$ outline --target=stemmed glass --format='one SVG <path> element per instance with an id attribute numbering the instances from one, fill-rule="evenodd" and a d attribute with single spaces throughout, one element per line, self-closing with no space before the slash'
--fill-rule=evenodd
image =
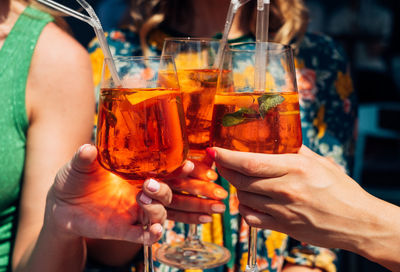
<path id="1" fill-rule="evenodd" d="M 255 74 L 260 71 L 256 64 L 256 43 L 240 43 L 231 45 L 230 49 L 225 53 L 224 69 L 231 71 L 230 77 L 219 78 L 213 113 L 212 138 L 212 145 L 238 151 L 264 153 L 294 153 L 298 151 L 302 143 L 301 127 L 299 109 L 299 103 L 292 50 L 289 46 L 273 43 L 263 43 L 263 55 L 267 57 L 263 59 L 266 69 L 258 75 L 265 78 L 265 86 L 256 86 Z M 249 232 L 248 259 L 246 271 L 257 271 L 256 259 L 257 255 L 257 229 L 250 227 Z"/>
<path id="2" fill-rule="evenodd" d="M 205 149 L 210 146 L 210 134 L 213 105 L 219 71 L 214 65 L 219 45 L 219 41 L 210 39 L 174 38 L 167 38 L 164 43 L 162 54 L 164 56 L 173 56 L 176 64 L 179 82 L 181 88 L 182 94 L 189 145 L 189 152 L 188 159 L 201 161 L 205 156 Z M 197 225 L 191 224 L 185 241 L 173 244 L 165 244 L 157 250 L 156 255 L 157 259 L 165 264 L 183 269 L 202 269 L 211 268 L 222 265 L 229 261 L 230 257 L 230 252 L 225 248 L 215 244 L 202 241 L 197 232 Z"/>
<path id="3" fill-rule="evenodd" d="M 173 59 L 169 57 L 115 57 L 114 64 L 121 83 L 116 84 L 110 74 L 107 60 L 104 64 L 99 102 L 99 111 L 96 144 L 98 151 L 98 161 L 106 169 L 125 179 L 129 183 L 137 186 L 139 191 L 145 179 L 151 177 L 161 179 L 175 170 L 183 163 L 187 156 L 188 149 L 180 91 Z M 153 272 L 153 267 L 151 246 L 144 240 L 144 260 L 145 272 Z M 143 220 L 144 229 L 148 229 L 151 223 L 144 213 Z"/>

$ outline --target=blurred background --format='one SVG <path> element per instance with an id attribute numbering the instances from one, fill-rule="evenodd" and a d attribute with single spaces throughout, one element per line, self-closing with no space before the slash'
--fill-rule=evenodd
<path id="1" fill-rule="evenodd" d="M 376 196 L 400 206 L 400 58 L 400 0 L 305 0 L 310 10 L 311 19 L 309 27 L 309 32 L 321 32 L 329 35 L 341 43 L 347 52 L 352 71 L 354 84 L 359 98 L 359 126 L 357 139 L 355 168 L 353 176 L 363 187 Z M 124 11 L 124 0 L 90 0 L 90 4 L 95 7 L 105 29 L 117 24 Z M 356 255 L 342 250 L 341 254 L 341 271 L 350 272 L 378 272 L 387 270 Z M 94 35 L 93 30 L 88 26 L 74 19 L 67 19 L 76 38 L 86 47 Z M 75 9 L 80 8 L 72 1 L 58 1 Z"/>

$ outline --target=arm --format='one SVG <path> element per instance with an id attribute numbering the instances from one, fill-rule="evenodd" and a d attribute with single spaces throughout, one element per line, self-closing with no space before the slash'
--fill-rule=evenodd
<path id="1" fill-rule="evenodd" d="M 314 268 L 303 266 L 296 265 L 290 264 L 286 264 L 282 271 L 285 272 L 322 272 L 322 270 L 318 268 Z"/>
<path id="2" fill-rule="evenodd" d="M 343 167 L 348 173 L 352 172 L 357 108 L 356 97 L 349 72 L 347 60 L 342 50 L 330 38 L 319 35 L 306 35 L 305 39 L 309 39 L 313 41 L 300 49 L 300 60 L 296 68 L 302 113 L 303 143 L 314 151 L 330 159 Z M 289 254 L 286 258 L 287 263 L 298 263 L 302 265 L 316 266 L 327 271 L 333 270 L 337 260 L 335 251 L 304 244 L 300 242 L 290 238 L 291 242 L 288 248 Z M 311 57 L 318 61 L 310 61 Z"/>
<path id="3" fill-rule="evenodd" d="M 24 181 L 20 205 L 20 214 L 15 247 L 13 254 L 13 266 L 15 271 L 26 271 L 30 256 L 42 226 L 46 195 L 57 171 L 72 155 L 78 146 L 90 141 L 91 130 L 93 122 L 94 100 L 92 89 L 90 63 L 86 52 L 71 38 L 53 24 L 49 24 L 45 28 L 38 41 L 32 61 L 26 89 L 26 104 L 29 122 Z M 81 267 L 83 260 L 83 243 L 81 239 L 66 239 L 62 237 L 55 236 L 66 243 L 60 243 L 48 234 L 44 229 L 40 235 L 40 242 L 45 240 L 48 247 L 42 255 L 47 257 L 41 261 L 47 264 L 52 261 L 58 261 L 57 258 L 48 258 L 50 251 L 53 255 L 57 253 L 67 254 L 66 258 L 77 260 L 77 264 L 72 266 Z M 68 249 L 77 248 L 76 252 Z"/>
<path id="4" fill-rule="evenodd" d="M 320 156 L 303 146 L 298 154 L 271 155 L 237 152 L 216 148 L 216 161 L 219 172 L 238 189 L 238 196 L 240 203 L 240 212 L 248 224 L 260 228 L 272 229 L 286 233 L 299 240 L 316 245 L 331 248 L 340 248 L 354 252 L 395 271 L 400 270 L 400 262 L 398 258 L 400 239 L 400 208 L 384 201 L 378 199 L 364 191 L 357 183 L 344 173 L 342 169 L 328 159 Z"/>

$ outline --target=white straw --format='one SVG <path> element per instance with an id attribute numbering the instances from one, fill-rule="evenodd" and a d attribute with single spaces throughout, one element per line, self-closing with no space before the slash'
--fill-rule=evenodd
<path id="1" fill-rule="evenodd" d="M 225 48 L 228 40 L 228 36 L 232 26 L 233 21 L 238 9 L 243 5 L 250 1 L 251 0 L 231 0 L 226 19 L 223 35 L 220 41 L 220 43 L 216 58 L 214 64 L 214 68 L 222 68 L 219 66 L 221 66 Z"/>
<path id="2" fill-rule="evenodd" d="M 109 68 L 111 75 L 116 86 L 121 86 L 121 81 L 119 78 L 112 56 L 110 49 L 108 44 L 102 27 L 100 21 L 92 7 L 84 0 L 77 0 L 80 5 L 88 12 L 89 16 L 87 16 L 69 8 L 54 1 L 50 0 L 36 0 L 39 2 L 47 6 L 74 17 L 87 23 L 92 26 L 99 41 L 99 43 L 105 57 L 105 61 Z"/>

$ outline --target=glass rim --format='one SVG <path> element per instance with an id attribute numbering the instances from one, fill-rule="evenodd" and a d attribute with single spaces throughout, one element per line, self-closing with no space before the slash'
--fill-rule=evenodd
<path id="1" fill-rule="evenodd" d="M 293 49 L 292 48 L 290 45 L 277 43 L 275 42 L 262 42 L 262 44 L 267 44 L 267 47 L 265 51 L 270 52 L 289 52 Z M 257 51 L 254 49 L 236 49 L 231 47 L 242 45 L 248 45 L 252 44 L 254 45 L 258 42 L 237 42 L 239 43 L 235 43 L 229 44 L 228 50 L 234 52 L 247 52 L 251 53 Z M 272 47 L 271 47 L 268 45 L 272 45 Z"/>
<path id="2" fill-rule="evenodd" d="M 115 61 L 125 61 L 142 60 L 154 60 L 171 59 L 171 61 L 173 61 L 173 57 L 169 55 L 162 55 L 158 56 L 114 56 L 113 55 L 112 60 Z M 105 57 L 104 60 L 110 60 L 111 58 L 109 58 Z"/>
<path id="3" fill-rule="evenodd" d="M 214 43 L 215 42 L 219 43 L 221 41 L 218 39 L 212 38 L 194 37 L 196 38 L 190 37 L 167 37 L 165 38 L 164 39 L 164 43 L 168 41 L 185 42 L 210 42 Z"/>

